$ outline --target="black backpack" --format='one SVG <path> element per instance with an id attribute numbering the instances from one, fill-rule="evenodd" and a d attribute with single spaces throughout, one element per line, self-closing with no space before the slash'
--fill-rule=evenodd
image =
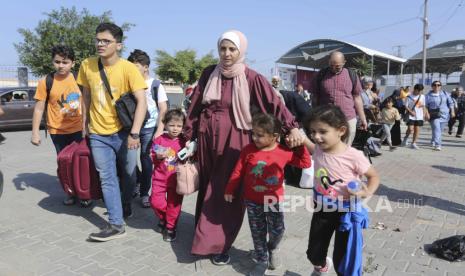
<path id="1" fill-rule="evenodd" d="M 152 98 L 155 102 L 158 110 L 159 107 L 158 106 L 158 90 L 161 83 L 159 80 L 154 79 L 151 86 L 151 90 Z M 167 104 L 168 110 L 170 106 L 169 100 L 168 98 Z"/>
<path id="2" fill-rule="evenodd" d="M 324 77 L 330 70 L 329 66 L 319 71 L 316 78 L 317 78 L 317 85 L 318 91 L 321 91 L 321 83 Z M 353 91 L 356 87 L 356 83 L 358 80 L 357 72 L 354 69 L 348 68 L 347 69 L 352 83 Z"/>

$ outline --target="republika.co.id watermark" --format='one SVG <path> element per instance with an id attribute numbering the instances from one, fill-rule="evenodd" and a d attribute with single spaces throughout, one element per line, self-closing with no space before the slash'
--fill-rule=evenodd
<path id="1" fill-rule="evenodd" d="M 356 211 L 363 206 L 368 212 L 393 212 L 394 209 L 419 208 L 424 205 L 423 198 L 404 198 L 406 199 L 399 198 L 394 201 L 389 200 L 387 196 L 382 196 L 370 197 L 362 199 L 353 196 L 348 199 L 339 198 L 337 199 L 330 199 L 317 196 L 316 201 L 312 195 L 303 196 L 299 195 L 283 195 L 279 203 L 277 198 L 273 196 L 264 196 L 264 206 L 266 212 L 274 212 L 278 211 L 277 205 L 279 204 L 279 211 L 284 212 L 296 212 L 298 208 L 304 208 L 310 212 L 317 212 L 321 211 L 326 212 L 334 212 L 339 211 L 343 212 L 352 211 Z"/>

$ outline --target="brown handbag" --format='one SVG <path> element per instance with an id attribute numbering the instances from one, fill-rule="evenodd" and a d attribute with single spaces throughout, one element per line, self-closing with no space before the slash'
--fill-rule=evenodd
<path id="1" fill-rule="evenodd" d="M 190 160 L 185 161 L 187 162 L 177 164 L 176 169 L 177 182 L 176 189 L 177 194 L 182 195 L 189 195 L 197 191 L 199 187 L 199 175 L 198 162 Z"/>

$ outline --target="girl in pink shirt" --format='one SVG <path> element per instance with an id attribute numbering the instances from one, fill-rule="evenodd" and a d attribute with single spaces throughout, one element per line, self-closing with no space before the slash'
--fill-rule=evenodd
<path id="1" fill-rule="evenodd" d="M 166 132 L 153 140 L 152 151 L 152 156 L 154 167 L 152 175 L 152 179 L 151 206 L 159 220 L 159 222 L 155 230 L 156 231 L 163 234 L 163 240 L 169 242 L 176 240 L 176 227 L 181 211 L 183 196 L 176 193 L 176 186 L 177 182 L 176 175 L 177 154 L 179 150 L 183 148 L 185 143 L 180 136 L 185 120 L 185 114 L 179 109 L 174 109 L 167 112 L 163 120 Z"/>
<path id="2" fill-rule="evenodd" d="M 339 231 L 339 227 L 341 223 L 341 217 L 348 211 L 335 208 L 347 204 L 351 196 L 363 198 L 373 195 L 379 185 L 379 178 L 375 169 L 361 152 L 343 142 L 349 134 L 349 127 L 346 117 L 339 107 L 334 105 L 325 105 L 312 109 L 304 124 L 307 133 L 312 141 L 306 139 L 305 143 L 312 155 L 315 170 L 314 187 L 314 201 L 316 208 L 312 218 L 307 257 L 314 266 L 314 275 L 325 275 L 333 265 L 332 259 L 326 256 L 332 235 L 336 232 L 333 255 L 335 270 L 339 274 L 338 268 L 346 252 L 348 237 L 347 232 Z M 349 192 L 347 185 L 354 180 L 360 182 L 360 176 L 365 176 L 368 180 L 367 185 L 362 185 L 362 189 L 355 193 Z"/>

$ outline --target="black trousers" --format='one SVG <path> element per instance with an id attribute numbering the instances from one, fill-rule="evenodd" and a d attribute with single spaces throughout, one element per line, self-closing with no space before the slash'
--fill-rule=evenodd
<path id="1" fill-rule="evenodd" d="M 337 231 L 340 224 L 341 216 L 345 213 L 339 212 L 328 212 L 318 211 L 313 213 L 307 251 L 307 257 L 314 266 L 324 266 L 326 263 L 326 259 L 330 242 L 334 232 L 336 231 L 333 254 L 333 258 L 334 268 L 338 275 L 342 275 L 337 270 L 346 252 L 348 237 L 348 232 Z"/>
<path id="2" fill-rule="evenodd" d="M 452 132 L 454 124 L 458 119 L 459 123 L 456 135 L 463 135 L 463 133 L 465 125 L 465 112 L 461 112 L 463 113 L 458 113 L 456 117 L 452 118 L 451 117 L 448 123 L 449 131 L 450 132 Z"/>

